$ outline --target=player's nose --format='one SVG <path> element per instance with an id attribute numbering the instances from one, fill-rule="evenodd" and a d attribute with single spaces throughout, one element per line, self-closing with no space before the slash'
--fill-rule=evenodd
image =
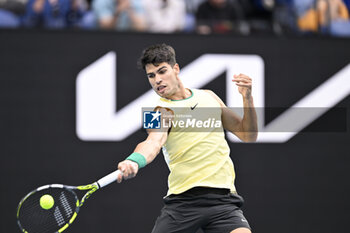
<path id="1" fill-rule="evenodd" d="M 161 77 L 158 75 L 155 76 L 155 81 L 158 86 L 162 81 Z"/>

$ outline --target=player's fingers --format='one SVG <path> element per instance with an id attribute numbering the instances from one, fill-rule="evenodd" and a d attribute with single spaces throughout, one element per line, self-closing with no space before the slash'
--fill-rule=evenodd
<path id="1" fill-rule="evenodd" d="M 251 85 L 252 81 L 248 80 L 232 80 L 233 82 L 238 83 L 250 83 Z"/>
<path id="2" fill-rule="evenodd" d="M 249 81 L 234 81 L 234 83 L 239 84 L 244 84 L 249 85 L 247 84 L 251 85 L 253 83 Z"/>
<path id="3" fill-rule="evenodd" d="M 240 75 L 234 75 L 234 78 L 232 79 L 237 80 L 247 80 L 251 81 L 252 80 L 249 76 L 242 74 L 238 74 Z"/>
<path id="4" fill-rule="evenodd" d="M 118 170 L 119 170 L 123 173 L 119 174 L 118 175 L 117 182 L 120 183 L 122 182 L 124 173 L 125 173 L 125 164 L 122 162 L 118 164 Z"/>
<path id="5" fill-rule="evenodd" d="M 124 167 L 123 175 L 123 179 L 129 179 L 131 174 L 132 174 L 131 164 L 135 162 L 133 162 L 128 160 L 125 160 L 123 163 L 123 169 Z"/>
<path id="6" fill-rule="evenodd" d="M 252 80 L 248 78 L 235 78 L 231 80 L 234 82 L 252 82 Z"/>
<path id="7" fill-rule="evenodd" d="M 138 164 L 136 162 L 130 161 L 126 161 L 127 164 L 124 175 L 124 179 L 129 179 L 135 177 L 137 173 L 138 169 Z"/>
<path id="8" fill-rule="evenodd" d="M 129 160 L 126 160 L 118 164 L 118 169 L 123 173 L 118 176 L 118 180 L 116 180 L 120 183 L 124 178 L 124 180 L 129 179 L 135 177 L 138 171 L 138 164 L 134 162 Z"/>
<path id="9" fill-rule="evenodd" d="M 243 80 L 236 81 L 238 80 L 232 80 L 235 84 L 239 84 L 252 85 L 252 82 Z"/>
<path id="10" fill-rule="evenodd" d="M 251 80 L 245 79 L 232 79 L 233 82 L 253 82 Z"/>
<path id="11" fill-rule="evenodd" d="M 131 177 L 135 177 L 138 171 L 138 164 L 134 163 L 133 163 L 131 164 L 130 165 L 131 171 L 130 175 Z"/>
<path id="12" fill-rule="evenodd" d="M 125 169 L 123 173 L 123 177 L 124 179 L 128 179 L 129 178 L 130 170 L 129 164 L 126 164 Z"/>
<path id="13" fill-rule="evenodd" d="M 236 82 L 235 84 L 238 86 L 244 85 L 245 86 L 250 86 L 251 88 L 252 84 L 251 82 Z"/>
<path id="14" fill-rule="evenodd" d="M 235 84 L 239 87 L 244 87 L 251 88 L 251 85 L 243 84 Z"/>
<path id="15" fill-rule="evenodd" d="M 237 77 L 248 78 L 246 79 L 251 79 L 249 76 L 241 73 L 238 75 L 237 76 Z"/>
<path id="16" fill-rule="evenodd" d="M 119 183 L 121 183 L 123 178 L 123 174 L 118 174 L 117 181 Z"/>
<path id="17" fill-rule="evenodd" d="M 118 170 L 119 170 L 123 173 L 124 173 L 125 167 L 124 167 L 122 162 L 121 161 L 118 165 Z"/>

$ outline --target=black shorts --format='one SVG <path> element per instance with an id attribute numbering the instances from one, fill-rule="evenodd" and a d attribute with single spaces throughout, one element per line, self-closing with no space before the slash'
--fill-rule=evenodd
<path id="1" fill-rule="evenodd" d="M 202 229 L 204 233 L 228 233 L 240 227 L 251 229 L 241 209 L 240 209 L 243 203 L 243 198 L 236 194 L 229 193 L 229 190 L 197 187 L 179 195 L 171 195 L 164 199 L 165 204 L 160 215 L 157 219 L 154 227 L 151 233 L 196 233 L 197 229 Z"/>

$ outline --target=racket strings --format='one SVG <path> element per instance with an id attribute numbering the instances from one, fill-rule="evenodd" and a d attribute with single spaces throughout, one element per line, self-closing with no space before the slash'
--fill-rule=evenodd
<path id="1" fill-rule="evenodd" d="M 61 188 L 49 188 L 34 193 L 27 198 L 22 204 L 19 210 L 19 222 L 22 228 L 26 231 L 30 233 L 51 233 L 56 232 L 66 224 L 72 217 L 74 213 L 76 208 L 77 198 L 76 194 L 72 191 L 67 189 Z M 49 209 L 43 209 L 40 205 L 40 199 L 44 194 L 48 194 L 52 196 L 54 200 L 54 205 Z"/>

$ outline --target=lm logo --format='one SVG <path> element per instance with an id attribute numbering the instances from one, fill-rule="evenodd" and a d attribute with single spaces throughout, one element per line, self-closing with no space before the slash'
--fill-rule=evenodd
<path id="1" fill-rule="evenodd" d="M 76 83 L 76 133 L 81 140 L 88 141 L 122 141 L 140 128 L 142 124 L 140 117 L 140 112 L 143 106 L 151 107 L 159 98 L 151 89 L 121 109 L 116 112 L 116 63 L 117 57 L 115 52 L 110 52 L 105 55 L 81 71 L 78 75 Z M 349 78 L 350 74 L 350 63 L 335 74 L 265 126 L 264 111 L 258 112 L 259 133 L 257 143 L 266 142 L 282 143 L 286 142 L 350 94 Z M 192 88 L 200 88 L 216 78 L 226 71 L 226 103 L 228 107 L 242 108 L 242 99 L 231 79 L 234 73 L 245 73 L 253 78 L 254 96 L 255 106 L 264 110 L 265 102 L 264 83 L 265 83 L 263 58 L 255 55 L 204 54 L 180 70 L 180 76 L 185 86 Z M 299 108 L 306 108 L 313 109 L 307 115 L 300 113 Z M 228 139 L 236 142 L 240 141 L 230 132 Z M 288 132 L 280 132 L 280 127 L 288 126 Z"/>
<path id="2" fill-rule="evenodd" d="M 143 128 L 146 129 L 160 129 L 161 127 L 161 113 L 158 111 L 144 111 L 143 114 Z"/>

